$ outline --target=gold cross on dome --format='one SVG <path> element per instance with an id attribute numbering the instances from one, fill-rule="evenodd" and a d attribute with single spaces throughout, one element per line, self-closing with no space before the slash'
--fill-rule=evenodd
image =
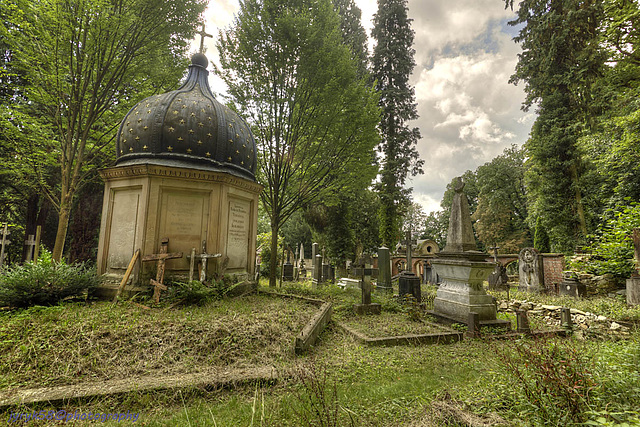
<path id="1" fill-rule="evenodd" d="M 200 46 L 199 53 L 203 54 L 204 46 L 204 41 L 205 37 L 213 38 L 213 36 L 212 35 L 205 32 L 205 27 L 204 22 L 202 25 L 201 23 L 201 27 L 200 31 L 197 31 L 196 34 L 201 36 Z"/>

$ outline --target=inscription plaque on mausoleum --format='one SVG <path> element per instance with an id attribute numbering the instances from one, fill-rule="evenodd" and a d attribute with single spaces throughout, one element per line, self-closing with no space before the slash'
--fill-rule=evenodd
<path id="1" fill-rule="evenodd" d="M 187 192 L 165 191 L 163 194 L 163 200 L 161 212 L 160 235 L 169 238 L 171 243 L 172 251 L 181 251 L 187 253 L 194 247 L 198 247 L 198 243 L 205 239 L 209 200 L 208 193 L 196 192 Z M 185 259 L 167 261 L 169 263 L 175 263 L 181 265 L 186 269 L 187 263 L 186 257 Z"/>
<path id="2" fill-rule="evenodd" d="M 247 268 L 249 239 L 250 229 L 250 202 L 238 199 L 229 199 L 229 207 L 227 245 L 227 255 L 229 259 L 229 268 Z"/>
<path id="3" fill-rule="evenodd" d="M 126 189 L 114 191 L 112 195 L 111 225 L 110 234 L 110 246 L 108 262 L 108 268 L 126 269 L 135 249 L 134 248 L 138 214 L 140 192 L 140 188 Z"/>

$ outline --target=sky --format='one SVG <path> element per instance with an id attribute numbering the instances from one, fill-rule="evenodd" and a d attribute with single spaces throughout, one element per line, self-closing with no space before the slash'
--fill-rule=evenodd
<path id="1" fill-rule="evenodd" d="M 514 144 L 520 146 L 526 141 L 535 117 L 533 112 L 523 112 L 520 107 L 525 96 L 521 85 L 508 84 L 509 77 L 513 74 L 520 48 L 512 39 L 517 31 L 506 23 L 515 16 L 514 12 L 504 8 L 504 1 L 497 0 L 408 0 L 409 16 L 413 21 L 415 58 L 416 66 L 409 82 L 414 85 L 419 118 L 409 125 L 419 128 L 422 136 L 418 143 L 418 151 L 424 162 L 424 174 L 409 179 L 408 186 L 413 187 L 413 199 L 423 207 L 426 213 L 439 210 L 441 200 L 447 185 L 452 179 L 489 161 Z M 215 44 L 218 30 L 229 26 L 239 8 L 238 0 L 211 0 L 204 15 L 206 30 L 215 37 L 205 40 L 205 51 L 210 61 L 218 62 L 218 54 Z M 354 0 L 362 12 L 362 25 L 370 36 L 373 16 L 377 9 L 377 0 Z M 212 75 L 210 81 L 214 93 L 224 96 L 226 90 L 224 82 Z M 196 51 L 200 43 L 199 35 L 192 45 L 192 51 Z M 370 38 L 369 49 L 373 49 L 374 41 Z"/>

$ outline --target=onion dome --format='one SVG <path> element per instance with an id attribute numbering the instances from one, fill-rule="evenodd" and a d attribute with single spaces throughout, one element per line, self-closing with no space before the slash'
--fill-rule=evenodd
<path id="1" fill-rule="evenodd" d="M 123 166 L 137 164 L 150 164 L 201 169 L 226 172 L 236 176 L 255 181 L 256 157 L 256 143 L 247 123 L 236 113 L 216 100 L 208 84 L 207 58 L 200 52 L 193 56 L 186 81 L 179 89 L 164 94 L 151 96 L 140 102 L 127 113 L 118 130 L 117 138 L 116 166 Z"/>

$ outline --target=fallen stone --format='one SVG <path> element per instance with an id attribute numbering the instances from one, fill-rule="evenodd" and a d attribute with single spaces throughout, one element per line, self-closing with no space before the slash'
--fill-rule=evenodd
<path id="1" fill-rule="evenodd" d="M 596 317 L 596 321 L 602 322 L 607 321 L 607 317 L 605 316 L 599 315 Z"/>
<path id="2" fill-rule="evenodd" d="M 610 330 L 618 330 L 622 328 L 623 327 L 619 324 L 615 322 L 612 322 L 610 326 Z"/>
<path id="3" fill-rule="evenodd" d="M 557 311 L 561 310 L 562 307 L 561 306 L 545 305 L 541 305 L 542 309 L 550 311 Z"/>

